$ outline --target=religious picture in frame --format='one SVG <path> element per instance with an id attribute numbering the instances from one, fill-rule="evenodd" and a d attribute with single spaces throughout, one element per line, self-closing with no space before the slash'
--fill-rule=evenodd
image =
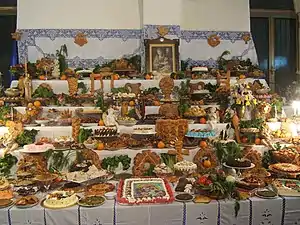
<path id="1" fill-rule="evenodd" d="M 171 40 L 163 38 L 158 38 L 160 39 L 149 40 L 145 40 L 146 54 L 146 68 L 148 72 L 168 73 L 177 72 L 179 68 L 178 69 L 179 61 L 178 63 L 179 57 L 178 49 L 179 43 L 179 39 Z"/>

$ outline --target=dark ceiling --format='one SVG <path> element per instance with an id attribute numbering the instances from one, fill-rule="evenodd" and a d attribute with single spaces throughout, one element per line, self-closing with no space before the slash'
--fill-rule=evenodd
<path id="1" fill-rule="evenodd" d="M 294 0 L 250 0 L 250 7 L 253 9 L 271 9 L 290 10 L 294 10 L 293 1 Z M 17 0 L 0 0 L 0 6 L 16 6 L 17 4 Z"/>

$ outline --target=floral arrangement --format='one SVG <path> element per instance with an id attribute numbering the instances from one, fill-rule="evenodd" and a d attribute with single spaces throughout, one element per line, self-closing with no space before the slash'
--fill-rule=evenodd
<path id="1" fill-rule="evenodd" d="M 196 181 L 196 186 L 200 192 L 202 191 L 206 192 L 209 196 L 213 198 L 218 199 L 230 198 L 234 196 L 236 190 L 235 189 L 235 179 L 234 177 L 230 175 L 226 176 L 224 171 L 222 170 L 214 170 L 216 171 L 211 171 L 209 175 L 204 175 L 198 178 L 197 183 Z"/>
<path id="2" fill-rule="evenodd" d="M 17 64 L 15 65 L 10 67 L 10 73 L 14 74 L 15 77 L 18 78 L 23 75 L 24 75 L 25 71 L 25 66 L 22 64 Z"/>

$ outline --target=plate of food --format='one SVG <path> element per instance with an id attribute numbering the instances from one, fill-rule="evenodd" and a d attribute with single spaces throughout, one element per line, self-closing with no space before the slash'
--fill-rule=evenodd
<path id="1" fill-rule="evenodd" d="M 45 208 L 54 209 L 59 209 L 71 207 L 77 204 L 79 199 L 77 195 L 73 192 L 61 191 L 53 191 L 53 192 L 47 195 L 45 199 L 41 202 L 41 206 Z"/>
<path id="2" fill-rule="evenodd" d="M 15 202 L 11 199 L 0 199 L 0 208 L 5 208 L 13 205 L 14 203 Z"/>
<path id="3" fill-rule="evenodd" d="M 85 195 L 88 196 L 102 196 L 106 193 L 108 192 L 112 192 L 115 188 L 115 186 L 113 184 L 109 183 L 97 183 L 99 184 L 94 184 L 90 185 L 87 187 Z"/>
<path id="4" fill-rule="evenodd" d="M 272 185 L 276 191 L 277 191 L 279 195 L 284 196 L 290 196 L 299 197 L 300 195 L 300 182 L 299 180 L 285 179 L 277 179 L 273 181 Z"/>
<path id="5" fill-rule="evenodd" d="M 36 196 L 32 195 L 27 195 L 29 196 L 24 196 L 16 200 L 15 205 L 18 208 L 29 208 L 33 207 L 39 203 L 39 199 Z"/>
<path id="6" fill-rule="evenodd" d="M 78 205 L 82 206 L 83 207 L 97 207 L 104 204 L 106 200 L 103 196 L 90 196 L 82 198 L 78 201 Z"/>
<path id="7" fill-rule="evenodd" d="M 260 198 L 269 199 L 273 199 L 278 197 L 277 193 L 274 192 L 274 191 L 266 189 L 262 189 L 264 190 L 259 190 L 255 191 L 255 195 Z"/>
<path id="8" fill-rule="evenodd" d="M 69 183 L 65 183 L 61 189 L 63 191 L 65 191 L 72 192 L 72 191 L 76 193 L 80 193 L 85 191 L 85 187 L 82 185 L 78 183 L 74 182 L 67 182 Z"/>
<path id="9" fill-rule="evenodd" d="M 133 133 L 135 135 L 155 135 L 156 133 L 156 132 L 154 127 L 142 126 L 136 126 L 135 128 L 134 126 Z"/>
<path id="10" fill-rule="evenodd" d="M 14 189 L 16 193 L 20 196 L 25 196 L 32 195 L 36 194 L 39 189 L 37 188 L 39 187 L 25 186 L 23 187 L 17 187 Z"/>
<path id="11" fill-rule="evenodd" d="M 189 202 L 194 200 L 194 196 L 190 194 L 186 193 L 181 193 L 183 194 L 179 194 L 175 196 L 175 200 L 179 202 Z"/>

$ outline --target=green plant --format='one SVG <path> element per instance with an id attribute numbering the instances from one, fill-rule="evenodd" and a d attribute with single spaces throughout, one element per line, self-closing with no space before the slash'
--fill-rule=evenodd
<path id="1" fill-rule="evenodd" d="M 16 142 L 20 145 L 18 146 L 22 146 L 34 143 L 35 141 L 36 135 L 37 135 L 39 131 L 34 129 L 30 130 L 24 130 L 21 134 L 16 137 Z"/>
<path id="2" fill-rule="evenodd" d="M 102 168 L 107 169 L 111 170 L 109 171 L 114 171 L 119 165 L 120 162 L 123 166 L 123 170 L 128 170 L 130 168 L 131 158 L 129 156 L 125 155 L 118 155 L 120 156 L 107 157 L 102 160 L 101 164 Z"/>
<path id="3" fill-rule="evenodd" d="M 59 69 L 62 74 L 68 67 L 66 60 L 66 58 L 68 55 L 67 46 L 65 44 L 61 46 L 59 50 L 56 50 L 56 56 L 58 57 L 59 65 Z"/>
<path id="4" fill-rule="evenodd" d="M 108 107 L 105 103 L 104 99 L 102 95 L 99 95 L 97 98 L 96 103 L 96 107 L 100 108 L 103 113 L 107 111 Z"/>
<path id="5" fill-rule="evenodd" d="M 173 169 L 175 164 L 176 164 L 177 160 L 176 159 L 176 155 L 172 155 L 167 153 L 161 153 L 161 156 L 162 162 L 166 164 L 169 168 Z"/>
<path id="6" fill-rule="evenodd" d="M 78 85 L 78 89 L 81 89 L 81 94 L 86 94 L 88 91 L 88 89 L 85 83 L 83 82 L 79 82 Z"/>
<path id="7" fill-rule="evenodd" d="M 242 151 L 240 145 L 233 141 L 231 142 L 217 142 L 214 144 L 216 149 L 216 155 L 220 163 L 226 162 L 231 159 L 234 159 L 242 157 Z"/>
<path id="8" fill-rule="evenodd" d="M 49 171 L 54 172 L 61 171 L 66 168 L 68 171 L 71 164 L 71 159 L 73 154 L 75 154 L 76 153 L 72 150 L 69 150 L 65 155 L 64 151 L 56 151 L 50 150 L 46 152 L 45 151 L 44 155 L 48 162 L 48 165 Z"/>
<path id="9" fill-rule="evenodd" d="M 11 155 L 12 154 L 7 154 L 5 155 L 3 156 L 5 157 L 0 158 L 0 171 L 1 175 L 5 176 L 9 176 L 10 175 L 10 171 L 13 166 L 16 165 L 16 164 L 18 161 L 16 157 Z"/>
<path id="10" fill-rule="evenodd" d="M 79 132 L 78 138 L 78 142 L 81 143 L 82 143 L 87 140 L 91 135 L 92 137 L 93 130 L 91 129 L 87 129 L 81 128 Z"/>
<path id="11" fill-rule="evenodd" d="M 34 98 L 50 98 L 54 97 L 54 95 L 53 90 L 50 89 L 41 85 L 36 89 L 35 90 L 32 96 Z"/>
<path id="12" fill-rule="evenodd" d="M 11 113 L 11 107 L 9 106 L 4 106 L 0 107 L 0 120 L 2 123 L 3 124 L 8 120 L 9 120 Z"/>
<path id="13" fill-rule="evenodd" d="M 255 119 L 251 120 L 240 121 L 240 128 L 256 128 L 260 130 L 264 127 L 263 126 L 264 120 L 260 118 Z"/>

